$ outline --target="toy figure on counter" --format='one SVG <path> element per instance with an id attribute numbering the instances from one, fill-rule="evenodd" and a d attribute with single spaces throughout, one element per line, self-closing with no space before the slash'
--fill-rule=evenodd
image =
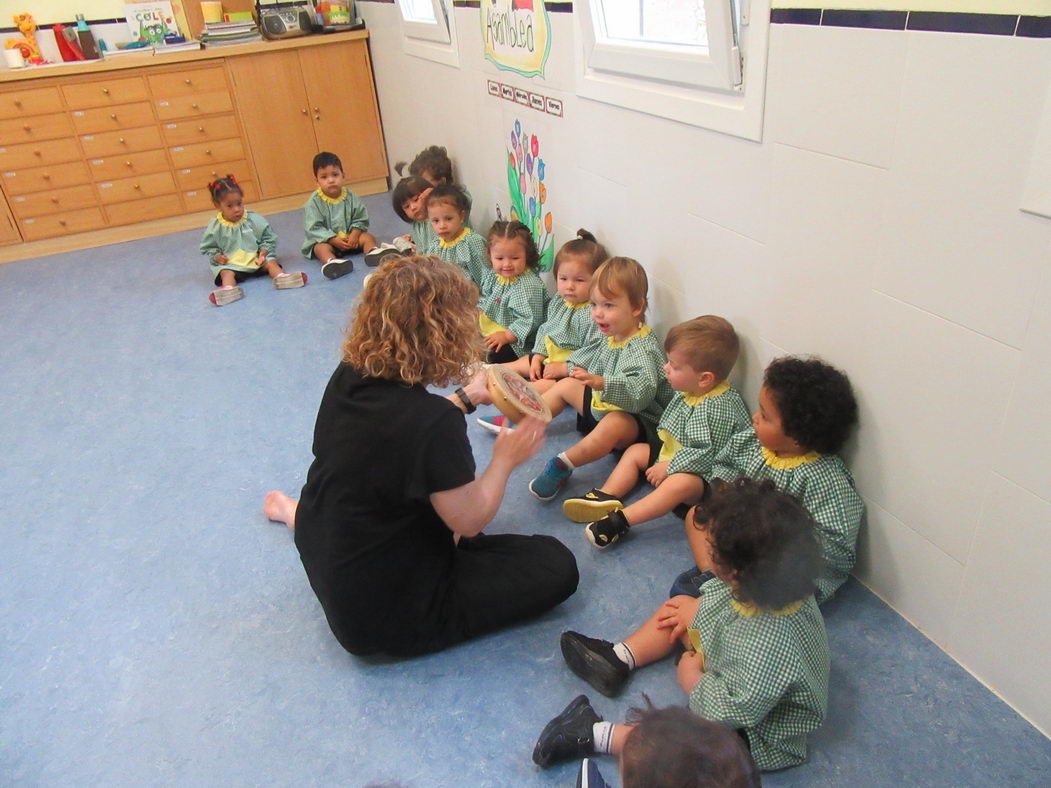
<path id="1" fill-rule="evenodd" d="M 5 44 L 5 49 L 19 49 L 26 62 L 37 65 L 43 64 L 47 62 L 43 57 L 36 41 L 35 32 L 37 27 L 30 13 L 22 13 L 11 17 L 22 34 L 22 38 L 9 39 Z"/>

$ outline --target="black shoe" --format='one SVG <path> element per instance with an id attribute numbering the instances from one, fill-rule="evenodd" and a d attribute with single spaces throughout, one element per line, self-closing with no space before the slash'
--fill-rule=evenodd
<path id="1" fill-rule="evenodd" d="M 631 528 L 621 510 L 617 510 L 609 513 L 606 517 L 585 526 L 585 534 L 588 540 L 597 548 L 604 549 L 619 541 Z"/>
<path id="2" fill-rule="evenodd" d="M 588 697 L 582 694 L 576 698 L 557 716 L 546 725 L 536 743 L 532 756 L 534 763 L 543 767 L 562 761 L 572 760 L 595 753 L 592 736 L 593 724 L 602 720 L 591 706 Z"/>
<path id="3" fill-rule="evenodd" d="M 588 637 L 573 631 L 563 632 L 560 640 L 561 650 L 567 666 L 578 676 L 586 681 L 599 692 L 608 697 L 613 697 L 618 694 L 626 682 L 630 672 L 628 667 L 616 654 L 613 649 L 613 644 L 607 641 Z"/>
<path id="4" fill-rule="evenodd" d="M 567 498 L 563 503 L 563 511 L 566 517 L 574 522 L 583 523 L 590 523 L 605 516 L 614 511 L 624 508 L 624 504 L 620 499 L 597 488 L 594 488 L 582 496 Z"/>

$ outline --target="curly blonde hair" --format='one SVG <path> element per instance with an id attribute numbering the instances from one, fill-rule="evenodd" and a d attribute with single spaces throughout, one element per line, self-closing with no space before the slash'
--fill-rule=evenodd
<path id="1" fill-rule="evenodd" d="M 437 258 L 417 255 L 390 260 L 377 269 L 366 286 L 342 347 L 343 361 L 357 369 L 362 375 L 414 384 L 442 386 L 463 382 L 470 376 L 471 367 L 485 356 L 475 309 L 479 290 L 456 267 Z"/>

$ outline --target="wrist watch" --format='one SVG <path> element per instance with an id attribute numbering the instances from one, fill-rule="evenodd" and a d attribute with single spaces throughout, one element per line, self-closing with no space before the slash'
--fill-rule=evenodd
<path id="1" fill-rule="evenodd" d="M 454 393 L 461 401 L 466 409 L 466 413 L 469 414 L 473 413 L 476 409 L 476 407 L 470 399 L 463 387 L 462 386 L 455 389 Z"/>

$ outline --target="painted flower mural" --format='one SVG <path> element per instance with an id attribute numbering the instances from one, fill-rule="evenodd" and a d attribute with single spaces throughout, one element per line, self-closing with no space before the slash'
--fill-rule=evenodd
<path id="1" fill-rule="evenodd" d="M 540 269 L 546 271 L 551 269 L 554 255 L 552 231 L 553 223 L 551 211 L 547 210 L 548 192 L 545 180 L 546 163 L 541 156 L 541 145 L 537 136 L 523 132 L 521 122 L 516 120 L 510 134 L 510 142 L 507 159 L 507 171 L 511 202 L 511 218 L 522 222 L 531 230 L 540 253 Z"/>

